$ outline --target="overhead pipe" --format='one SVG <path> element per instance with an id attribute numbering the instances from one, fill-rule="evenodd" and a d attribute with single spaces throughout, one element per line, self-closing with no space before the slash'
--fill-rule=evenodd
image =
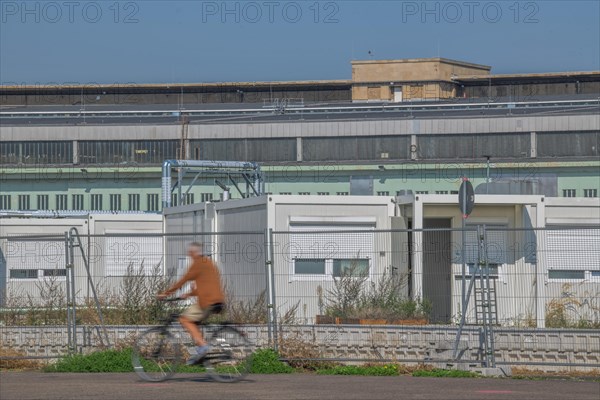
<path id="1" fill-rule="evenodd" d="M 171 168 L 203 168 L 220 169 L 224 170 L 229 169 L 246 170 L 250 170 L 254 171 L 255 180 L 255 184 L 257 187 L 258 194 L 262 194 L 262 176 L 260 171 L 260 167 L 257 163 L 251 162 L 223 161 L 186 160 L 165 160 L 162 167 L 162 203 L 163 209 L 171 206 L 171 193 L 172 181 Z"/>

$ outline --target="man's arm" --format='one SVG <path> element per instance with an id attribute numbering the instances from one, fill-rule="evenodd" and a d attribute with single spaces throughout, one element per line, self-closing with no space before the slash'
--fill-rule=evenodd
<path id="1" fill-rule="evenodd" d="M 199 271 L 193 264 L 181 279 L 175 283 L 168 289 L 159 295 L 160 298 L 164 298 L 169 296 L 182 287 L 182 286 L 189 281 L 195 281 Z"/>

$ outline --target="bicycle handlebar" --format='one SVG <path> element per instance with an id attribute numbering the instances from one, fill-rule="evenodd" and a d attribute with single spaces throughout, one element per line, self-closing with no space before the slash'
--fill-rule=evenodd
<path id="1" fill-rule="evenodd" d="M 178 301 L 187 300 L 186 298 L 179 297 L 176 297 L 172 298 L 165 298 L 159 299 L 160 301 L 167 302 L 174 302 Z"/>

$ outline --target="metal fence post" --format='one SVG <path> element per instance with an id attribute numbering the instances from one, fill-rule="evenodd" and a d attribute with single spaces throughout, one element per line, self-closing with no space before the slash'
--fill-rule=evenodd
<path id="1" fill-rule="evenodd" d="M 67 253 L 66 276 L 68 304 L 67 303 L 68 315 L 68 323 L 72 332 L 70 335 L 72 348 L 75 353 L 77 352 L 77 339 L 76 316 L 76 299 L 75 284 L 74 261 L 73 237 L 70 232 L 66 232 Z"/>
<path id="2" fill-rule="evenodd" d="M 73 349 L 72 342 L 71 319 L 71 310 L 70 306 L 71 302 L 71 296 L 70 273 L 70 264 L 69 236 L 68 232 L 64 232 L 65 250 L 65 264 L 66 274 L 65 278 L 66 292 L 66 305 L 67 319 L 66 324 L 68 340 L 68 347 L 70 353 Z"/>
<path id="3" fill-rule="evenodd" d="M 88 284 L 92 291 L 93 296 L 101 325 L 103 330 L 107 346 L 110 347 L 110 343 L 104 320 L 99 300 L 96 292 L 94 283 L 92 279 L 91 273 L 87 257 L 86 258 L 80 236 L 77 228 L 74 227 L 69 230 L 70 248 L 70 254 L 73 277 L 72 285 L 73 297 L 75 292 L 74 279 L 74 249 L 76 246 L 80 248 L 82 259 L 87 275 Z M 73 320 L 75 317 L 75 308 L 73 310 Z M 73 307 L 75 307 L 75 298 L 74 299 Z M 75 244 L 75 237 L 77 240 L 77 244 Z M 75 330 L 75 325 L 73 329 Z"/>
<path id="4" fill-rule="evenodd" d="M 277 320 L 276 309 L 276 299 L 274 283 L 274 258 L 273 237 L 273 233 L 272 229 L 268 229 L 265 233 L 267 246 L 265 254 L 266 260 L 266 279 L 268 299 L 267 309 L 268 323 L 268 330 L 269 344 L 272 345 L 275 350 L 278 350 Z"/>

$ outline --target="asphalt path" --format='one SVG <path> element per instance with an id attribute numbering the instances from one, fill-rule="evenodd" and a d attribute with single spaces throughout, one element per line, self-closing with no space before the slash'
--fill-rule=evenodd
<path id="1" fill-rule="evenodd" d="M 203 399 L 226 400 L 248 399 L 275 400 L 319 400 L 323 399 L 358 400 L 397 400 L 401 399 L 454 400 L 484 399 L 488 400 L 600 400 L 600 382 L 563 380 L 538 380 L 437 378 L 340 376 L 324 376 L 308 374 L 274 375 L 251 375 L 244 381 L 232 384 L 215 383 L 203 375 L 179 375 L 170 380 L 159 383 L 149 383 L 142 381 L 134 374 L 82 374 L 22 372 L 1 372 L 0 377 L 0 400 L 56 400 L 61 399 L 86 400 L 90 399 L 167 400 Z"/>

